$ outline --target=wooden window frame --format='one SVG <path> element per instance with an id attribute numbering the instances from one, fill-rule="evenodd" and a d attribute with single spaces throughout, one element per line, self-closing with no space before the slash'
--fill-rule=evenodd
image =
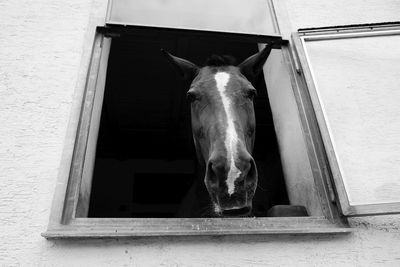
<path id="1" fill-rule="evenodd" d="M 308 234 L 331 233 L 348 233 L 353 231 L 348 226 L 346 219 L 340 215 L 334 201 L 330 180 L 329 165 L 315 115 L 306 89 L 304 80 L 298 71 L 298 64 L 293 55 L 293 50 L 291 42 L 283 42 L 281 47 L 283 59 L 288 67 L 289 74 L 300 117 L 316 188 L 318 192 L 324 216 L 294 217 L 224 218 L 87 218 L 78 217 L 87 213 L 87 206 L 84 201 L 79 204 L 79 199 L 85 199 L 85 194 L 79 196 L 79 192 L 90 192 L 91 176 L 91 171 L 94 161 L 93 147 L 96 142 L 99 125 L 101 106 L 104 89 L 108 55 L 113 34 L 121 34 L 118 30 L 126 31 L 124 26 L 114 32 L 108 31 L 103 27 L 97 27 L 93 35 L 91 48 L 83 52 L 88 64 L 84 65 L 78 85 L 76 99 L 72 110 L 64 152 L 56 188 L 47 231 L 41 234 L 46 238 L 86 238 L 154 236 L 233 235 L 264 234 Z M 271 37 L 240 35 L 255 42 L 270 41 Z"/>
<path id="2" fill-rule="evenodd" d="M 64 201 L 62 199 L 53 209 L 49 227 L 43 236 L 47 238 L 88 237 L 157 236 L 188 235 L 218 235 L 241 234 L 289 234 L 312 233 L 345 233 L 350 231 L 346 224 L 338 215 L 334 207 L 326 200 L 324 204 L 326 216 L 317 217 L 237 218 L 119 218 L 81 218 L 77 215 L 86 213 L 88 201 L 79 204 L 79 199 L 85 199 L 84 194 L 79 197 L 79 192 L 90 191 L 91 176 L 94 160 L 93 146 L 96 142 L 99 125 L 101 106 L 105 83 L 105 75 L 111 39 L 98 32 L 95 37 L 87 81 L 79 118 L 79 122 L 68 180 L 58 184 L 67 185 Z M 309 118 L 314 112 L 310 109 L 303 90 L 298 90 L 297 94 L 298 100 L 304 112 L 302 116 L 309 136 L 308 144 L 314 153 L 313 158 L 315 180 L 319 181 L 322 192 L 329 192 L 325 183 L 327 164 L 321 143 L 312 138 L 316 133 L 317 129 L 314 121 Z M 283 52 L 288 60 L 291 60 L 289 47 L 283 47 Z M 327 199 L 328 195 L 324 195 L 322 199 Z M 292 83 L 299 83 L 295 79 Z M 295 70 L 291 69 L 293 75 Z"/>

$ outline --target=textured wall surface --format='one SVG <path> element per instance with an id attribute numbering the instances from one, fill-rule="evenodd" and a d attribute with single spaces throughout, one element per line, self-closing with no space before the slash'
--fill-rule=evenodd
<path id="1" fill-rule="evenodd" d="M 19 265 L 30 266 L 39 264 L 42 251 L 52 245 L 39 235 L 45 230 L 48 221 L 49 211 L 58 171 L 78 71 L 80 63 L 85 29 L 88 23 L 91 1 L 45 1 L 39 0 L 35 1 L 23 0 L 21 1 L 0 1 L 0 27 L 1 31 L 0 46 L 0 179 L 0 265 Z"/>
<path id="2" fill-rule="evenodd" d="M 81 240 L 47 241 L 39 235 L 46 229 L 65 137 L 68 120 L 82 52 L 83 40 L 90 13 L 91 1 L 87 0 L 56 1 L 44 0 L 31 1 L 20 0 L 16 1 L 0 1 L 0 27 L 2 35 L 0 39 L 0 199 L 0 266 L 205 266 L 285 266 L 374 266 L 384 264 L 391 266 L 400 266 L 400 216 L 388 216 L 351 219 L 351 224 L 357 231 L 350 235 L 279 236 L 211 237 L 161 238 L 106 240 Z M 399 1 L 387 1 L 387 5 L 377 5 L 380 1 L 354 1 L 350 7 L 343 5 L 348 1 L 302 1 L 286 0 L 289 15 L 293 27 L 309 25 L 323 26 L 326 16 L 330 18 L 329 25 L 353 22 L 369 22 L 368 13 L 372 21 L 393 20 L 400 14 Z M 336 16 L 340 11 L 339 6 L 344 15 Z"/>
<path id="3" fill-rule="evenodd" d="M 349 1 L 343 0 L 306 0 L 302 1 L 294 0 L 284 0 L 288 13 L 292 29 L 331 26 L 351 24 L 372 23 L 400 21 L 400 17 L 399 13 L 400 7 L 400 2 L 395 0 L 352 0 L 350 5 Z"/>

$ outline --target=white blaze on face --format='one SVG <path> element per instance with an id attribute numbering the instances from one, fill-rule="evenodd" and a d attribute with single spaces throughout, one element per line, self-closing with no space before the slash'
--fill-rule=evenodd
<path id="1" fill-rule="evenodd" d="M 235 165 L 235 160 L 237 157 L 237 152 L 238 136 L 234 124 L 234 119 L 231 105 L 232 105 L 231 100 L 226 92 L 226 86 L 230 78 L 229 74 L 225 72 L 219 72 L 215 74 L 216 85 L 222 100 L 224 110 L 226 114 L 227 122 L 226 135 L 225 144 L 227 152 L 227 157 L 229 168 L 228 176 L 226 181 L 228 189 L 228 194 L 232 195 L 235 191 L 235 187 L 234 183 L 236 179 L 240 176 L 241 172 Z"/>

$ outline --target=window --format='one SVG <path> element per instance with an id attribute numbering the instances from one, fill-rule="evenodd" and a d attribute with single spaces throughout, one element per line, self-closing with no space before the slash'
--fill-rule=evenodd
<path id="1" fill-rule="evenodd" d="M 344 215 L 349 216 L 396 213 L 400 212 L 400 184 L 399 175 L 400 171 L 399 120 L 395 118 L 399 111 L 398 103 L 400 96 L 398 88 L 400 73 L 398 62 L 400 58 L 400 33 L 398 24 L 387 23 L 383 24 L 351 26 L 310 30 L 301 30 L 293 36 L 301 63 L 304 67 L 304 76 L 326 150 L 340 208 Z"/>
<path id="2" fill-rule="evenodd" d="M 341 43 L 342 33 L 333 34 L 330 29 L 301 31 L 289 42 L 282 40 L 278 33 L 270 2 L 262 1 L 243 6 L 237 1 L 237 10 L 249 14 L 235 24 L 229 19 L 213 20 L 214 13 L 207 14 L 208 22 L 198 22 L 194 13 L 177 24 L 174 18 L 187 16 L 185 9 L 164 7 L 158 2 L 137 2 L 132 6 L 132 1 L 111 1 L 109 5 L 107 26 L 97 28 L 82 102 L 73 115 L 72 121 L 77 133 L 66 149 L 68 169 L 64 168 L 57 188 L 48 231 L 42 235 L 49 238 L 60 237 L 78 237 L 174 235 L 245 234 L 292 233 L 341 233 L 350 231 L 337 206 L 338 204 L 344 215 L 355 215 L 354 210 L 364 209 L 363 201 L 382 202 L 378 199 L 363 198 L 359 201 L 347 201 L 345 189 L 350 188 L 350 196 L 357 193 L 358 178 L 351 175 L 351 170 L 345 169 L 349 186 L 342 181 L 343 170 L 338 167 L 338 160 L 355 160 L 342 157 L 350 155 L 342 152 L 347 146 L 340 146 L 343 137 L 332 130 L 342 122 L 335 117 L 338 113 L 329 112 L 337 103 L 326 102 L 331 84 L 323 62 L 330 57 L 330 41 Z M 271 160 L 278 163 L 277 175 L 275 204 L 290 204 L 306 206 L 310 216 L 304 217 L 208 218 L 165 218 L 175 216 L 191 184 L 180 181 L 194 178 L 195 165 L 185 126 L 189 125 L 188 114 L 180 94 L 184 87 L 169 66 L 164 66 L 162 57 L 151 52 L 153 47 L 156 51 L 161 46 L 199 63 L 213 50 L 234 54 L 239 60 L 257 51 L 257 42 L 281 41 L 282 49 L 274 49 L 264 68 L 264 78 L 259 81 L 262 93 L 256 107 L 258 116 L 256 155 L 259 161 Z M 167 179 L 180 186 L 166 202 L 143 193 L 149 178 L 156 180 Z M 138 58 L 145 64 L 157 65 L 155 71 L 159 80 L 152 81 L 153 95 L 144 89 L 147 73 L 140 70 L 140 65 L 128 64 Z M 361 214 L 396 211 L 397 203 L 388 208 L 364 210 Z M 387 183 L 376 184 L 382 195 L 397 181 L 393 178 Z M 153 113 L 146 122 L 134 116 L 139 112 Z M 176 90 L 171 88 L 153 89 L 160 84 L 173 84 L 183 87 Z M 149 20 L 150 11 L 164 13 Z M 196 11 L 204 17 L 207 11 L 200 7 Z M 260 6 L 271 12 L 269 17 L 264 11 L 259 14 Z M 333 72 L 337 74 L 343 62 L 339 62 Z M 148 100 L 155 101 L 152 105 L 142 106 Z M 137 80 L 129 79 L 135 73 L 139 73 Z M 271 154 L 266 154 L 264 146 L 269 146 Z M 111 191 L 119 193 L 111 196 L 104 194 Z M 397 201 L 393 192 L 389 201 Z M 388 76 L 393 77 L 393 70 L 388 70 Z M 266 203 L 261 199 L 260 211 Z M 260 29 L 250 25 L 264 25 Z M 282 171 L 278 159 L 282 159 Z M 123 189 L 127 194 L 119 194 Z M 114 181 L 108 183 L 110 176 Z M 193 4 L 197 1 L 185 1 Z M 244 23 L 253 19 L 253 23 Z"/>

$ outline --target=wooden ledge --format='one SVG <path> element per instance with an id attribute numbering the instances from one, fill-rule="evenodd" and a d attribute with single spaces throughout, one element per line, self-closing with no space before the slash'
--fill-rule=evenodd
<path id="1" fill-rule="evenodd" d="M 342 224 L 334 224 L 322 217 L 281 217 L 269 218 L 184 218 L 180 219 L 174 218 L 137 218 L 139 219 L 123 218 L 119 219 L 113 218 L 79 218 L 72 220 L 70 224 L 66 225 L 58 225 L 50 228 L 41 235 L 47 239 L 61 238 L 109 238 L 132 237 L 157 236 L 191 236 L 240 235 L 249 235 L 258 234 L 258 235 L 271 234 L 336 234 L 353 232 L 354 230 Z"/>

